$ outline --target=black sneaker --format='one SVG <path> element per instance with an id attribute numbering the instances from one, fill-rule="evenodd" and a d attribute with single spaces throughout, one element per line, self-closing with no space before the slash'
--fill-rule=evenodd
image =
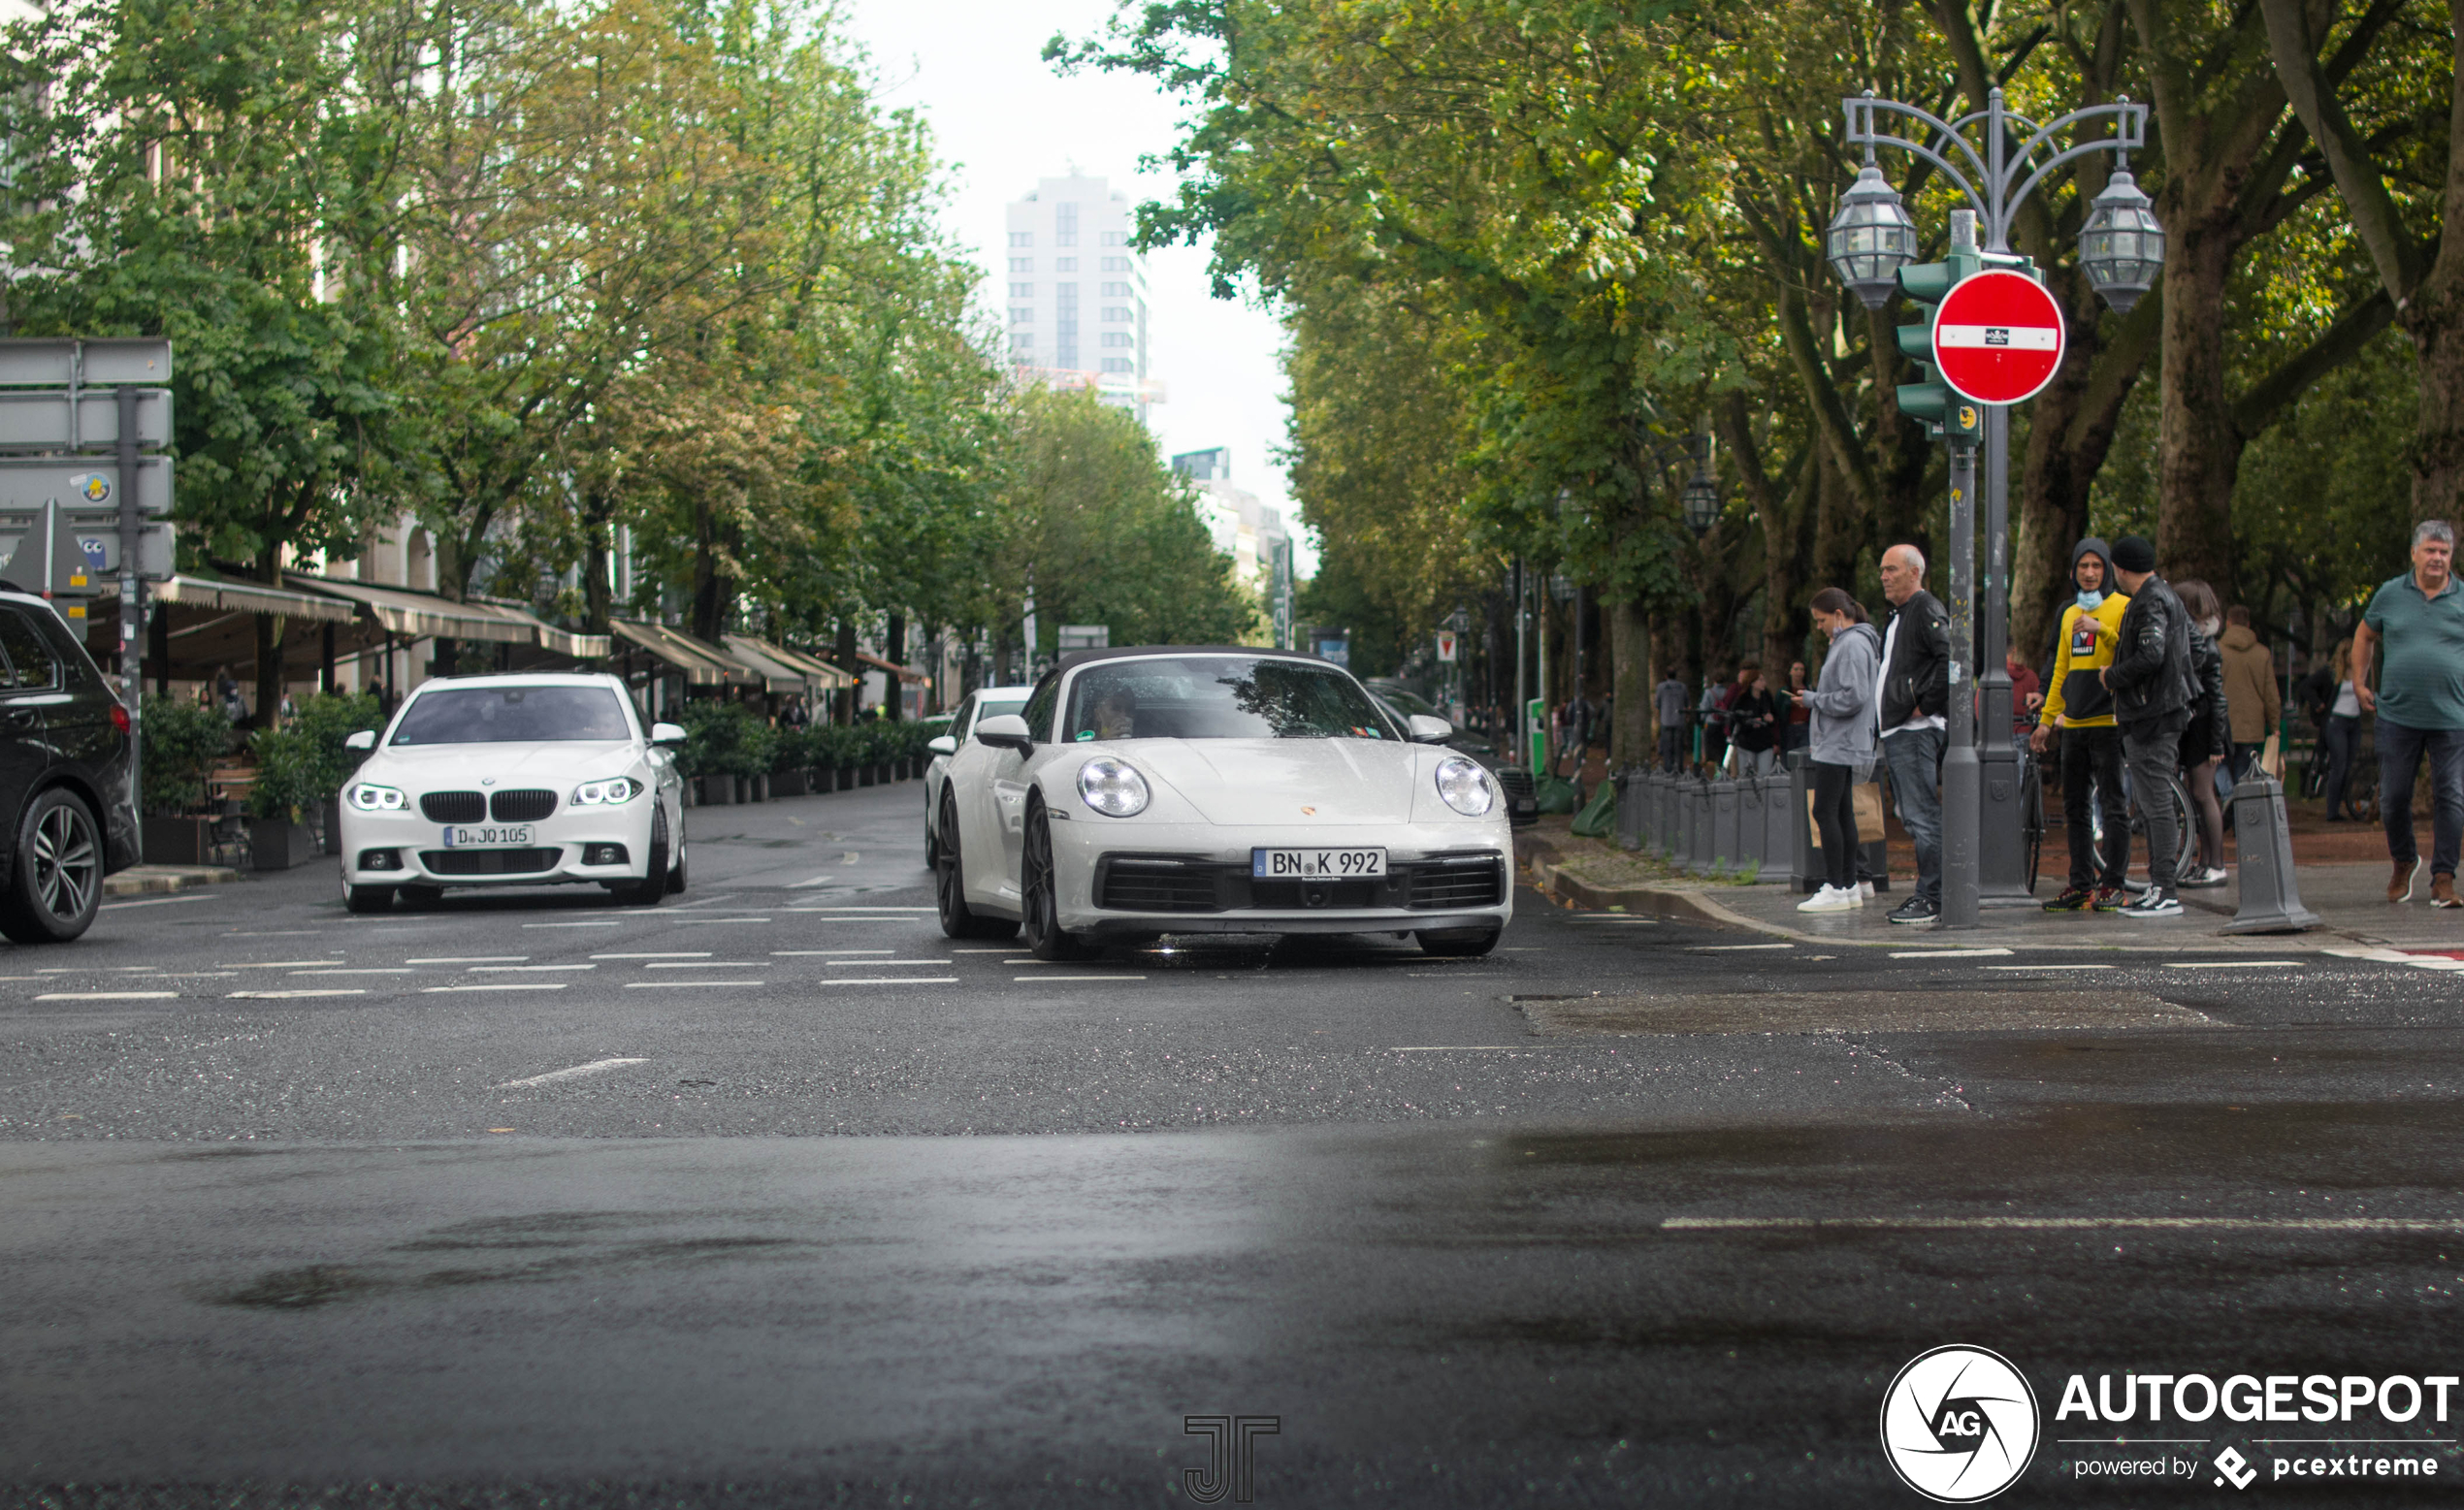
<path id="1" fill-rule="evenodd" d="M 2074 886 L 2066 889 L 2057 897 L 2042 905 L 2045 912 L 2074 912 L 2087 910 L 2095 895 L 2091 888 Z"/>
<path id="2" fill-rule="evenodd" d="M 2150 918 L 2182 916 L 2183 907 L 2171 889 L 2151 885 L 2133 902 L 2120 910 L 2123 916 L 2138 918 Z"/>
<path id="3" fill-rule="evenodd" d="M 2126 895 L 2119 886 L 2102 886 L 2093 893 L 2092 904 L 2093 910 L 2100 913 L 2115 913 L 2123 911 L 2127 903 Z"/>
<path id="4" fill-rule="evenodd" d="M 1922 897 L 1912 896 L 1888 915 L 1888 921 L 1897 924 L 1931 924 L 1939 919 L 1939 905 Z"/>

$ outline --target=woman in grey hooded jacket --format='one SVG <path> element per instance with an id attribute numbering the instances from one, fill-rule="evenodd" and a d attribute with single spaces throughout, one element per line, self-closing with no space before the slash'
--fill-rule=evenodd
<path id="1" fill-rule="evenodd" d="M 1875 760 L 1878 739 L 1876 700 L 1880 663 L 1880 639 L 1854 599 L 1835 587 L 1816 593 L 1809 605 L 1814 624 L 1832 638 L 1816 689 L 1794 695 L 1811 711 L 1810 749 L 1814 820 L 1820 837 L 1828 880 L 1822 889 L 1800 905 L 1801 912 L 1852 911 L 1863 904 L 1856 877 L 1857 827 L 1852 791 L 1860 774 Z"/>

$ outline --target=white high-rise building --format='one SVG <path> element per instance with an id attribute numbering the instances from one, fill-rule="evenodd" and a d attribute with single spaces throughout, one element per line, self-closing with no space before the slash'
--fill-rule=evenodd
<path id="1" fill-rule="evenodd" d="M 1131 213 L 1127 194 L 1111 190 L 1106 178 L 1073 175 L 1040 179 L 1036 191 L 1007 206 L 1005 305 L 1010 357 L 1014 367 L 1057 385 L 1095 387 L 1105 402 L 1146 418 L 1147 405 L 1161 401 L 1162 391 L 1149 370 L 1149 310 L 1144 259 L 1130 246 Z"/>

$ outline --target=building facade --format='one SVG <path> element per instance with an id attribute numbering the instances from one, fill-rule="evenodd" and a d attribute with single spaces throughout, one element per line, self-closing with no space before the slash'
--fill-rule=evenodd
<path id="1" fill-rule="evenodd" d="M 1106 178 L 1075 175 L 1040 179 L 1034 192 L 1007 205 L 1004 285 L 1009 355 L 1015 369 L 1057 386 L 1093 387 L 1107 403 L 1146 419 L 1149 405 L 1161 400 L 1161 387 L 1151 374 L 1148 288 L 1144 258 L 1130 246 L 1132 225 L 1128 196 L 1111 189 Z"/>

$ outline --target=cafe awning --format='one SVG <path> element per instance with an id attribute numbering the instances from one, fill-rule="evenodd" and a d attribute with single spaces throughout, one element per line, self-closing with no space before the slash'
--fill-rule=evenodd
<path id="1" fill-rule="evenodd" d="M 522 612 L 481 602 L 458 602 L 434 594 L 404 589 L 287 572 L 287 581 L 308 591 L 329 594 L 363 607 L 381 627 L 404 639 L 435 636 L 526 644 L 537 643 L 538 621 Z"/>
<path id="2" fill-rule="evenodd" d="M 925 673 L 903 666 L 869 653 L 859 652 L 857 658 L 861 664 L 893 676 L 898 681 L 908 683 L 922 683 L 929 680 Z"/>
<path id="3" fill-rule="evenodd" d="M 761 673 L 747 668 L 721 649 L 674 627 L 654 623 L 619 619 L 609 622 L 614 636 L 646 652 L 684 673 L 690 686 L 760 685 L 765 680 Z"/>
<path id="4" fill-rule="evenodd" d="M 328 596 L 252 583 L 241 583 L 190 575 L 178 575 L 146 585 L 146 595 L 155 601 L 196 608 L 348 624 L 357 616 L 353 605 Z"/>
<path id="5" fill-rule="evenodd" d="M 797 651 L 743 635 L 730 633 L 723 636 L 727 648 L 737 660 L 764 670 L 769 678 L 802 686 L 809 691 L 842 689 L 854 685 L 855 678 L 840 668 Z"/>

